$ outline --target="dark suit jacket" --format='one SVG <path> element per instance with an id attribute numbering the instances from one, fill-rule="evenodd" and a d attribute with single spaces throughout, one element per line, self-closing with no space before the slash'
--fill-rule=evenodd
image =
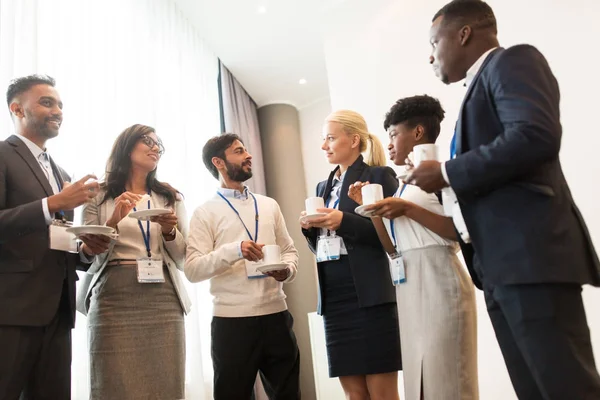
<path id="1" fill-rule="evenodd" d="M 59 306 L 63 289 L 63 284 L 66 279 L 71 310 L 62 310 L 69 313 L 74 323 L 76 267 L 78 255 L 49 250 L 49 233 L 42 207 L 42 199 L 54 193 L 41 167 L 25 143 L 14 135 L 4 141 L 0 141 L 0 325 L 25 326 L 43 326 L 48 324 L 56 314 Z M 68 175 L 51 161 L 61 180 L 61 185 L 68 180 Z M 64 212 L 67 220 L 73 220 L 73 211 Z"/>
<path id="2" fill-rule="evenodd" d="M 583 219 L 573 200 L 559 161 L 559 154 L 562 132 L 559 111 L 559 87 L 546 60 L 538 50 L 528 45 L 520 45 L 505 49 L 497 49 L 488 56 L 468 89 L 456 126 L 457 157 L 445 165 L 451 185 L 458 197 L 473 246 L 462 245 L 466 261 L 476 284 L 482 286 L 473 270 L 483 275 L 483 281 L 496 285 L 542 283 L 600 284 L 600 264 Z"/>
<path id="3" fill-rule="evenodd" d="M 365 307 L 396 302 L 395 290 L 391 280 L 387 255 L 383 249 L 372 223 L 370 219 L 359 216 L 354 211 L 358 204 L 348 197 L 349 185 L 358 181 L 382 184 L 385 197 L 393 196 L 399 185 L 394 171 L 388 167 L 371 167 L 365 164 L 361 155 L 355 163 L 348 168 L 340 192 L 339 210 L 343 212 L 343 217 L 340 228 L 335 232 L 338 236 L 342 237 L 347 248 L 349 261 L 356 288 L 360 307 Z M 339 167 L 330 173 L 327 181 L 320 182 L 317 186 L 317 196 L 324 198 L 326 204 L 331 192 L 332 182 Z M 316 254 L 316 242 L 321 230 L 315 228 L 308 230 L 302 230 L 312 251 Z M 324 294 L 320 285 L 318 311 L 322 313 L 321 302 Z M 318 268 L 319 280 L 321 281 L 321 267 Z"/>

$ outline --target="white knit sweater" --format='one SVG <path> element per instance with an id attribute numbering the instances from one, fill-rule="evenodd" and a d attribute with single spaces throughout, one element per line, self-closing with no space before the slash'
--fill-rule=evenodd
<path id="1" fill-rule="evenodd" d="M 260 279 L 248 279 L 244 260 L 240 253 L 240 243 L 250 239 L 247 232 L 236 214 L 219 195 L 216 195 L 196 209 L 190 222 L 187 252 L 184 273 L 191 282 L 198 282 L 210 279 L 210 290 L 214 298 L 214 315 L 221 317 L 241 317 L 267 315 L 287 310 L 282 284 L 271 277 Z M 285 282 L 291 282 L 295 277 L 297 271 L 298 253 L 288 232 L 278 204 L 271 198 L 255 194 L 259 215 L 258 244 L 278 244 L 281 249 L 281 260 L 289 266 L 292 275 Z M 255 229 L 255 211 L 253 198 L 249 195 L 247 199 L 226 197 L 237 210 L 253 236 Z"/>

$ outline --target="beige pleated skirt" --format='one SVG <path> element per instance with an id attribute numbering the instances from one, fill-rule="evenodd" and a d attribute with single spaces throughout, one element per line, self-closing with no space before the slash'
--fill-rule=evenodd
<path id="1" fill-rule="evenodd" d="M 184 398 L 185 370 L 185 344 L 184 315 L 168 270 L 164 269 L 165 283 L 142 284 L 137 281 L 136 266 L 114 266 L 106 269 L 93 288 L 88 316 L 88 336 L 90 355 L 91 388 L 90 400 L 173 400 Z"/>
<path id="2" fill-rule="evenodd" d="M 473 283 L 452 249 L 444 246 L 434 246 L 403 252 L 406 274 L 406 282 L 396 287 L 404 376 L 405 400 L 421 400 L 421 390 L 425 400 L 478 400 L 477 343 L 477 331 L 476 308 Z"/>

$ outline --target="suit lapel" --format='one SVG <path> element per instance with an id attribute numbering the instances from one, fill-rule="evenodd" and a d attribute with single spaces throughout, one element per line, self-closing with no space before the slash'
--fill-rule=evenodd
<path id="1" fill-rule="evenodd" d="M 347 196 L 349 190 L 349 186 L 359 180 L 365 168 L 366 164 L 364 164 L 362 154 L 348 169 L 344 178 L 340 192 L 340 201 L 338 209 L 341 210 L 350 202 L 354 202 Z"/>
<path id="2" fill-rule="evenodd" d="M 51 186 L 46 176 L 38 162 L 33 155 L 25 143 L 20 139 L 14 135 L 5 140 L 13 146 L 14 146 L 15 150 L 23 159 L 29 167 L 31 171 L 38 181 L 44 190 L 46 196 L 50 196 L 54 194 Z"/>
<path id="3" fill-rule="evenodd" d="M 326 183 L 323 187 L 324 187 L 323 191 L 318 195 L 323 198 L 325 202 L 327 204 L 327 200 L 330 196 L 331 190 L 333 185 L 332 183 L 335 176 L 335 175 L 339 169 L 339 165 L 331 172 Z"/>
<path id="4" fill-rule="evenodd" d="M 460 109 L 458 118 L 455 126 L 456 144 L 456 155 L 460 155 L 463 151 L 462 123 L 464 112 L 464 107 L 466 103 L 469 99 L 472 93 L 474 88 L 478 83 L 481 74 L 484 69 L 490 61 L 499 51 L 504 50 L 503 48 L 498 48 L 490 53 L 486 58 L 473 79 L 471 83 L 468 87 L 466 92 Z"/>

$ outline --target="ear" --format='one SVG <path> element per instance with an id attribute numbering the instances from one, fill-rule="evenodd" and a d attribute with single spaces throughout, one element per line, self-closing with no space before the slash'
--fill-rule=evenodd
<path id="1" fill-rule="evenodd" d="M 424 138 L 425 134 L 425 130 L 423 126 L 422 125 L 418 125 L 414 128 L 413 133 L 416 143 L 417 142 Z"/>
<path id="2" fill-rule="evenodd" d="M 23 118 L 24 116 L 24 111 L 22 106 L 16 101 L 14 101 L 10 104 L 9 109 L 11 113 L 11 114 L 19 118 Z"/>
<path id="3" fill-rule="evenodd" d="M 225 168 L 225 164 L 224 160 L 218 157 L 213 157 L 211 160 L 212 164 L 218 169 L 216 170 L 220 170 L 224 168 Z"/>
<path id="4" fill-rule="evenodd" d="M 360 136 L 358 134 L 354 134 L 353 136 L 352 134 L 352 148 L 355 148 L 360 146 Z"/>
<path id="5" fill-rule="evenodd" d="M 459 38 L 461 46 L 465 46 L 467 44 L 471 37 L 472 33 L 472 28 L 468 25 L 464 25 L 459 31 Z"/>

